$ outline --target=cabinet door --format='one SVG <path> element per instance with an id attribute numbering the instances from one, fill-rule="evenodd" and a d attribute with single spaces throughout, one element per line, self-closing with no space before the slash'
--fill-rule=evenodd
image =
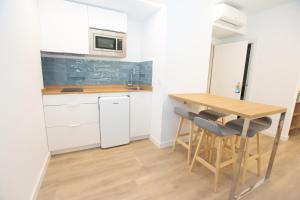
<path id="1" fill-rule="evenodd" d="M 39 0 L 40 21 L 41 31 L 42 47 L 41 51 L 56 52 L 76 53 L 83 54 L 89 54 L 88 31 L 88 25 L 87 6 L 79 4 L 61 0 Z"/>
<path id="2" fill-rule="evenodd" d="M 109 10 L 90 6 L 88 7 L 89 27 L 106 30 L 109 30 L 119 32 L 127 32 L 127 14 Z"/>
<path id="3" fill-rule="evenodd" d="M 100 144 L 99 124 L 98 123 L 94 123 L 92 124 L 87 124 L 83 125 L 79 124 L 71 124 L 67 126 L 59 127 L 55 127 L 47 128 L 47 133 L 49 149 L 51 151 L 55 151 L 67 149 L 74 148 L 91 145 Z"/>
<path id="4" fill-rule="evenodd" d="M 129 125 L 130 120 L 129 107 L 129 100 L 128 96 L 118 97 L 102 97 L 99 99 L 100 123 L 101 145 L 102 148 L 112 147 L 129 143 L 129 130 L 130 132 Z"/>
<path id="5" fill-rule="evenodd" d="M 130 135 L 131 138 L 137 138 L 143 136 L 149 135 L 150 133 L 151 119 L 152 99 L 152 93 L 150 92 L 137 92 L 135 93 L 131 93 L 130 96 L 130 110 L 131 118 L 130 122 L 131 126 Z"/>

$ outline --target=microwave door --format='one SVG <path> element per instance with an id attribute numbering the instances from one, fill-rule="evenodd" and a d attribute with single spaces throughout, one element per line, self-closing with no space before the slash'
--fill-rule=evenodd
<path id="1" fill-rule="evenodd" d="M 103 36 L 97 36 L 96 34 L 95 39 L 95 50 L 110 51 L 116 51 L 117 47 L 117 42 L 116 38 L 107 37 Z"/>

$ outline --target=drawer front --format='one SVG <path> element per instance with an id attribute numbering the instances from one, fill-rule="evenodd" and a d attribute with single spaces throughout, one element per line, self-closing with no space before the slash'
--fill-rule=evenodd
<path id="1" fill-rule="evenodd" d="M 96 144 L 100 144 L 100 140 L 99 125 L 95 123 L 94 124 L 80 125 L 80 124 L 61 127 L 55 127 L 47 128 L 47 132 L 49 149 L 51 151 L 55 151 L 73 148 L 90 145 Z"/>
<path id="2" fill-rule="evenodd" d="M 56 105 L 75 104 L 83 104 L 81 103 L 88 104 L 92 104 L 92 103 L 96 104 L 98 101 L 98 96 L 100 95 L 94 94 L 64 94 L 62 95 L 43 95 L 43 102 L 44 106 L 52 105 Z"/>
<path id="3" fill-rule="evenodd" d="M 71 126 L 75 124 L 81 124 L 98 123 L 99 119 L 98 112 L 98 104 L 72 104 L 74 105 L 69 104 L 71 105 L 51 106 L 44 106 L 45 119 L 46 127 L 65 126 Z"/>

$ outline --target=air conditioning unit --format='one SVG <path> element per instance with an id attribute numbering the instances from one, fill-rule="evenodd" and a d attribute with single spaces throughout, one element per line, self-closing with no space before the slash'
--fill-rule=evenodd
<path id="1" fill-rule="evenodd" d="M 214 9 L 214 21 L 217 22 L 226 23 L 234 26 L 239 27 L 246 25 L 247 19 L 247 18 L 246 14 L 239 10 L 233 7 L 223 3 L 221 4 L 217 4 Z"/>

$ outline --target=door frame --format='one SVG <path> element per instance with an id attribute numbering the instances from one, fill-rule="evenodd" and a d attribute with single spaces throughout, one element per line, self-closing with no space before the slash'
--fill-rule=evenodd
<path id="1" fill-rule="evenodd" d="M 251 61 L 253 57 L 253 42 L 248 41 L 247 52 L 245 64 L 243 79 L 241 89 L 242 87 L 241 94 L 241 100 L 244 100 L 247 95 L 247 91 L 249 79 L 249 68 L 251 64 Z M 216 44 L 213 44 L 212 42 L 210 50 L 209 67 L 208 73 L 207 88 L 207 93 L 210 94 L 211 90 L 212 73 L 214 64 L 214 49 Z M 220 43 L 223 44 L 227 44 L 225 43 Z M 227 42 L 230 43 L 232 42 Z"/>

